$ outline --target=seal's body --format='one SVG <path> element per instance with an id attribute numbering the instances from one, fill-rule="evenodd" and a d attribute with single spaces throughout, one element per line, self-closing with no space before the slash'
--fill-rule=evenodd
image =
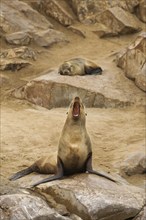
<path id="1" fill-rule="evenodd" d="M 57 163 L 52 163 L 49 157 L 42 158 L 36 162 L 31 166 L 13 175 L 9 180 L 15 180 L 30 173 L 35 172 L 51 174 L 51 173 L 55 173 L 55 175 L 42 180 L 34 184 L 33 187 L 43 183 L 58 179 L 60 179 L 64 176 L 73 174 L 86 172 L 95 174 L 106 178 L 114 182 L 116 182 L 109 174 L 101 172 L 94 171 L 92 167 L 92 151 L 90 138 L 87 132 L 86 127 L 86 115 L 84 105 L 79 97 L 75 97 L 72 101 L 69 107 L 68 115 L 62 131 L 59 143 L 58 150 L 57 159 Z"/>
<path id="2" fill-rule="evenodd" d="M 87 75 L 98 74 L 98 75 L 102 74 L 102 70 L 100 66 L 97 65 L 97 64 L 90 60 L 83 58 L 74 58 L 64 62 L 59 68 L 58 73 L 62 75 L 67 75 L 71 76 L 78 75 Z"/>

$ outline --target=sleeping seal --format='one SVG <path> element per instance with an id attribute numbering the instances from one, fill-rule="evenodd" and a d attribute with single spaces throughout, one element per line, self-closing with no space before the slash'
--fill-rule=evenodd
<path id="1" fill-rule="evenodd" d="M 102 68 L 92 61 L 87 59 L 81 58 L 74 58 L 64 62 L 59 68 L 58 73 L 62 75 L 67 75 L 71 76 L 78 75 L 89 75 L 96 74 L 101 75 L 102 73 Z"/>
<path id="2" fill-rule="evenodd" d="M 76 96 L 72 101 L 69 107 L 67 118 L 64 125 L 59 142 L 57 157 L 57 159 L 55 163 L 51 161 L 49 157 L 44 157 L 37 161 L 31 166 L 13 175 L 9 180 L 15 180 L 33 172 L 45 173 L 50 174 L 54 173 L 56 174 L 45 179 L 39 181 L 32 185 L 32 187 L 36 186 L 40 184 L 62 178 L 65 176 L 77 173 L 84 173 L 86 172 L 98 175 L 106 178 L 114 182 L 117 182 L 110 175 L 104 172 L 100 172 L 93 170 L 92 165 L 92 151 L 90 138 L 87 132 L 86 127 L 86 117 L 85 108 L 80 98 Z"/>

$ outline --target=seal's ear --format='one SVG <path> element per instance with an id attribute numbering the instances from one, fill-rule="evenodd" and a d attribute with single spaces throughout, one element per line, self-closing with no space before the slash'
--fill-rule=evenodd
<path id="1" fill-rule="evenodd" d="M 68 112 L 65 113 L 68 114 Z"/>
<path id="2" fill-rule="evenodd" d="M 87 113 L 85 113 L 85 116 L 87 116 Z"/>

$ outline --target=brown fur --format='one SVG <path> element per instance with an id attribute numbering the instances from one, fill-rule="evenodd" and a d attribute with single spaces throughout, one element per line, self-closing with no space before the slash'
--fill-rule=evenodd
<path id="1" fill-rule="evenodd" d="M 35 172 L 49 174 L 55 173 L 55 175 L 42 180 L 34 184 L 33 187 L 43 183 L 62 178 L 65 175 L 70 175 L 70 174 L 86 172 L 91 173 L 102 176 L 114 182 L 116 181 L 106 173 L 94 171 L 92 167 L 92 156 L 91 141 L 86 129 L 86 115 L 84 105 L 79 97 L 75 97 L 72 101 L 69 107 L 68 114 L 66 121 L 63 128 L 59 142 L 57 158 L 57 163 L 55 157 L 44 157 L 37 161 L 31 166 L 23 170 L 18 172 L 11 177 L 10 176 L 10 180 L 15 180 L 29 174 L 30 173 Z"/>
<path id="2" fill-rule="evenodd" d="M 90 74 L 88 75 L 95 74 L 101 74 L 102 72 L 102 71 L 101 67 L 97 65 L 97 64 L 90 60 L 83 58 L 74 58 L 64 62 L 59 68 L 58 73 L 62 75 L 67 75 L 71 76 L 78 75 L 83 75 Z"/>
<path id="3" fill-rule="evenodd" d="M 75 173 L 79 172 L 84 169 L 85 162 L 87 159 L 88 155 L 91 151 L 91 142 L 89 136 L 87 132 L 85 122 L 86 124 L 86 115 L 84 106 L 81 100 L 76 98 L 71 103 L 68 112 L 68 116 L 64 125 L 59 143 L 58 151 L 58 155 L 61 160 L 63 161 L 64 167 L 67 173 Z M 75 101 L 79 102 L 80 106 L 80 116 L 75 119 L 74 119 L 72 114 L 73 110 L 73 106 Z"/>

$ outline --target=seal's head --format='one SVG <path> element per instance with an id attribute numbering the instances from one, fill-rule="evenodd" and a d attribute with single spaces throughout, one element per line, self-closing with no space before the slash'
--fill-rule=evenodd
<path id="1" fill-rule="evenodd" d="M 73 70 L 73 66 L 69 63 L 71 62 L 64 62 L 61 66 L 59 70 L 59 73 L 62 75 L 72 75 Z"/>
<path id="2" fill-rule="evenodd" d="M 80 119 L 84 121 L 85 121 L 85 115 L 86 117 L 85 108 L 82 102 L 82 101 L 79 97 L 75 97 L 72 101 L 69 107 L 68 116 L 69 118 L 75 121 L 79 121 Z"/>

